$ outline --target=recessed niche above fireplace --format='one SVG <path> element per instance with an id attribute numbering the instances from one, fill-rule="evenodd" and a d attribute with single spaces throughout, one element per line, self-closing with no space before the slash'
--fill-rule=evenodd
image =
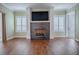
<path id="1" fill-rule="evenodd" d="M 48 21 L 49 19 L 48 15 L 48 11 L 35 11 L 37 12 L 33 11 L 32 14 L 32 21 Z"/>

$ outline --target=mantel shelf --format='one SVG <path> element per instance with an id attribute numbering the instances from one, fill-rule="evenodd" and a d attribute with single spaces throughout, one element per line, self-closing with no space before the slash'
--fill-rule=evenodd
<path id="1" fill-rule="evenodd" d="M 49 21 L 31 21 L 31 23 L 47 23 L 51 21 Z"/>

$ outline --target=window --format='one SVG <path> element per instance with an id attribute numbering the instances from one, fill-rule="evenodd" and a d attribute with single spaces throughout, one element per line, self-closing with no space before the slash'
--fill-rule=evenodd
<path id="1" fill-rule="evenodd" d="M 59 32 L 64 32 L 64 26 L 65 28 L 64 24 L 64 21 L 65 17 L 63 16 L 59 16 Z"/>
<path id="2" fill-rule="evenodd" d="M 26 16 L 16 16 L 16 32 L 26 32 L 26 22 L 27 24 L 26 20 Z"/>
<path id="3" fill-rule="evenodd" d="M 54 16 L 54 31 L 57 32 L 64 32 L 64 26 L 65 28 L 64 24 L 65 16 L 61 15 L 57 16 Z"/>
<path id="4" fill-rule="evenodd" d="M 58 32 L 58 17 L 56 16 L 54 16 L 54 31 Z"/>

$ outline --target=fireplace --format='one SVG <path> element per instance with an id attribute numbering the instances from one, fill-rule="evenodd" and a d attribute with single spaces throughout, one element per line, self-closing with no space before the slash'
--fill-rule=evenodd
<path id="1" fill-rule="evenodd" d="M 40 26 L 34 30 L 33 33 L 34 35 L 39 36 L 45 36 L 47 33 L 48 32 L 47 29 L 42 26 Z"/>
<path id="2" fill-rule="evenodd" d="M 50 31 L 49 33 L 50 29 L 49 28 L 49 23 L 31 23 L 31 37 L 32 41 L 34 39 L 44 39 L 48 40 L 49 38 Z"/>

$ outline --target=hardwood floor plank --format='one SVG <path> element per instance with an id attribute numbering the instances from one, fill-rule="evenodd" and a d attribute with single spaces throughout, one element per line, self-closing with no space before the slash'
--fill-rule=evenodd
<path id="1" fill-rule="evenodd" d="M 58 38 L 57 38 L 50 40 L 35 40 L 21 39 L 23 38 L 19 39 L 16 38 L 16 39 L 9 40 L 5 42 L 4 43 L 0 42 L 0 55 L 75 55 L 79 54 L 79 43 L 72 39 Z"/>

